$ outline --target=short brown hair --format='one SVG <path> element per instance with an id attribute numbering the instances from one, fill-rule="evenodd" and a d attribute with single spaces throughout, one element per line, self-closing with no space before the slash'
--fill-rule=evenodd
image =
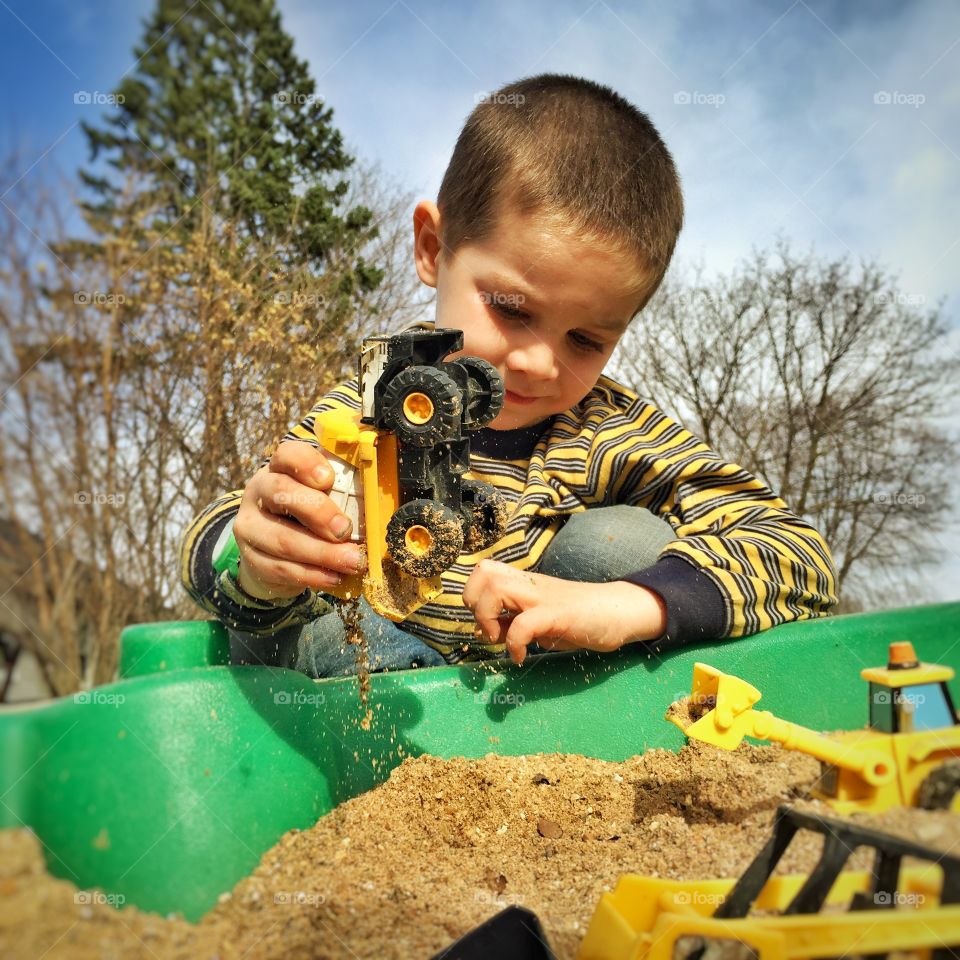
<path id="1" fill-rule="evenodd" d="M 463 243 L 480 242 L 494 233 L 501 204 L 509 203 L 522 212 L 564 217 L 585 234 L 607 241 L 638 256 L 651 273 L 651 283 L 645 285 L 644 304 L 660 285 L 669 263 L 683 222 L 683 201 L 679 178 L 671 155 L 650 119 L 609 87 L 569 75 L 543 74 L 507 84 L 494 94 L 484 95 L 464 124 L 437 196 L 444 249 L 453 253 Z"/>

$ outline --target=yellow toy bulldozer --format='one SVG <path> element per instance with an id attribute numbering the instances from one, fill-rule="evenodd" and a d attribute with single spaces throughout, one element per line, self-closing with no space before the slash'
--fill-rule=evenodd
<path id="1" fill-rule="evenodd" d="M 666 716 L 690 737 L 732 751 L 746 736 L 777 743 L 820 759 L 824 768 L 814 793 L 840 812 L 881 811 L 898 805 L 960 811 L 960 725 L 947 684 L 955 672 L 947 666 L 919 662 L 910 642 L 891 643 L 888 666 L 863 669 L 860 676 L 869 682 L 869 727 L 824 735 L 754 708 L 762 694 L 746 681 L 699 662 L 694 667 L 692 694 L 671 706 Z"/>
<path id="2" fill-rule="evenodd" d="M 676 881 L 636 875 L 622 876 L 613 892 L 603 894 L 578 953 L 578 960 L 802 960 L 814 958 L 909 956 L 942 960 L 960 957 L 960 858 L 876 830 L 784 806 L 778 810 L 770 840 L 738 880 Z M 802 830 L 814 831 L 824 838 L 819 861 L 807 875 L 772 875 L 793 839 Z M 872 870 L 844 871 L 843 867 L 857 847 L 873 848 L 875 855 Z M 904 866 L 906 858 L 921 862 L 923 866 Z"/>
<path id="3" fill-rule="evenodd" d="M 821 960 L 828 958 L 911 958 L 915 960 L 956 960 L 960 955 L 960 857 L 881 831 L 784 805 L 777 810 L 770 838 L 738 879 L 675 880 L 627 874 L 620 877 L 614 890 L 602 895 L 577 954 L 578 960 Z M 517 905 L 496 915 L 435 956 L 431 960 L 553 960 L 554 955 L 536 915 Z M 822 836 L 819 860 L 807 874 L 774 874 L 794 839 L 803 830 Z M 843 869 L 858 847 L 874 851 L 872 869 L 855 871 Z"/>

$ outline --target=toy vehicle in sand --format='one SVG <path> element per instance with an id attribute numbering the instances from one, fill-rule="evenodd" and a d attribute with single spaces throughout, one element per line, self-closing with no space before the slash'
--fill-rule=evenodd
<path id="1" fill-rule="evenodd" d="M 925 960 L 957 958 L 960 945 L 960 857 L 857 824 L 782 806 L 777 811 L 771 837 L 739 879 L 675 880 L 629 874 L 620 877 L 614 890 L 602 895 L 578 952 L 578 960 L 805 960 L 815 958 L 908 956 Z M 522 906 L 511 906 L 476 928 L 431 960 L 482 960 L 493 955 L 503 960 L 553 960 L 554 955 L 536 915 Z M 824 838 L 819 860 L 808 874 L 772 875 L 796 835 L 805 829 Z M 844 871 L 848 859 L 861 846 L 875 851 L 872 870 Z M 923 864 L 903 866 L 908 857 Z"/>
<path id="2" fill-rule="evenodd" d="M 672 705 L 666 716 L 688 736 L 731 751 L 747 736 L 780 743 L 786 748 L 803 752 L 822 760 L 823 772 L 814 794 L 841 812 L 880 811 L 899 805 L 960 811 L 960 725 L 947 683 L 955 677 L 952 667 L 919 662 L 911 642 L 891 642 L 888 666 L 862 669 L 861 677 L 869 682 L 869 727 L 825 735 L 753 708 L 762 694 L 747 682 L 702 663 L 695 663 L 691 697 Z"/>
<path id="3" fill-rule="evenodd" d="M 782 806 L 776 814 L 772 836 L 738 880 L 679 881 L 631 875 L 622 876 L 613 892 L 603 895 L 578 953 L 579 960 L 798 960 L 802 958 L 908 956 L 946 960 L 960 954 L 960 857 L 856 824 Z M 772 875 L 794 837 L 803 829 L 824 837 L 820 859 L 808 875 Z M 858 846 L 874 849 L 875 858 L 871 871 L 843 871 L 845 864 Z M 924 862 L 922 866 L 902 866 L 907 857 Z"/>

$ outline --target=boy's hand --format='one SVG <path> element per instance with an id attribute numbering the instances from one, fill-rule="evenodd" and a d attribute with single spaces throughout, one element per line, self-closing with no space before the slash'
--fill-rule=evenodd
<path id="1" fill-rule="evenodd" d="M 342 574 L 353 575 L 365 568 L 365 560 L 361 545 L 347 541 L 351 532 L 351 522 L 326 495 L 334 480 L 334 472 L 323 454 L 308 443 L 289 441 L 280 444 L 268 465 L 260 469 L 247 484 L 234 525 L 234 535 L 240 551 L 239 581 L 243 591 L 262 599 L 297 597 L 307 587 L 321 591 L 341 583 Z"/>
<path id="2" fill-rule="evenodd" d="M 511 659 L 519 665 L 524 661 L 527 647 L 532 641 L 549 650 L 588 649 L 598 651 L 611 651 L 633 641 L 658 638 L 666 628 L 666 615 L 661 599 L 651 590 L 623 581 L 604 583 L 581 583 L 519 570 L 509 565 L 484 559 L 475 568 L 464 589 L 463 602 L 474 614 L 479 630 L 486 643 L 505 643 Z"/>

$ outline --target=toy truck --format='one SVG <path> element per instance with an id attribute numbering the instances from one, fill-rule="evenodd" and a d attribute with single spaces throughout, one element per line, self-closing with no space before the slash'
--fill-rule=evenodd
<path id="1" fill-rule="evenodd" d="M 869 682 L 869 726 L 865 729 L 839 732 L 827 736 L 753 708 L 762 694 L 747 682 L 702 663 L 694 664 L 692 696 L 671 706 L 666 716 L 687 735 L 730 751 L 746 736 L 779 743 L 821 759 L 824 771 L 814 793 L 840 812 L 881 811 L 897 805 L 960 810 L 960 726 L 947 683 L 955 677 L 952 667 L 919 662 L 911 642 L 890 643 L 888 666 L 862 669 L 861 677 Z"/>
<path id="2" fill-rule="evenodd" d="M 812 960 L 818 958 L 911 956 L 928 960 L 950 960 L 960 953 L 960 857 L 860 825 L 783 806 L 777 810 L 771 837 L 739 879 L 674 880 L 629 874 L 620 877 L 614 890 L 602 895 L 577 954 L 578 960 Z M 431 960 L 483 960 L 494 955 L 501 960 L 552 960 L 554 955 L 536 915 L 521 906 L 511 906 L 465 935 Z M 824 839 L 819 860 L 808 874 L 773 874 L 793 840 L 802 831 L 817 833 Z M 843 870 L 850 856 L 861 846 L 874 851 L 873 869 L 864 871 Z"/>
<path id="3" fill-rule="evenodd" d="M 508 513 L 503 498 L 491 485 L 465 477 L 469 468 L 470 434 L 491 422 L 502 409 L 504 391 L 501 377 L 493 365 L 476 357 L 443 358 L 463 347 L 462 331 L 417 329 L 395 335 L 366 338 L 362 346 L 359 375 L 361 406 L 359 412 L 329 411 L 315 417 L 314 432 L 336 475 L 330 496 L 353 523 L 353 539 L 366 545 L 368 564 L 366 576 L 349 578 L 328 592 L 346 599 L 363 594 L 375 611 L 398 621 L 441 591 L 440 576 L 464 550 L 473 552 L 485 549 L 502 537 Z"/>

